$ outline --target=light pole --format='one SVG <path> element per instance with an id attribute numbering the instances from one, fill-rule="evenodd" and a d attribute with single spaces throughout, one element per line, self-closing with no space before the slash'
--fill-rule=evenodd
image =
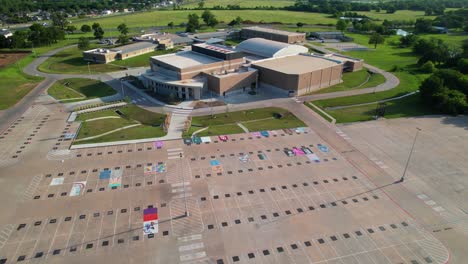
<path id="1" fill-rule="evenodd" d="M 90 66 L 90 62 L 88 61 L 87 63 L 89 75 L 91 75 Z"/>
<path id="2" fill-rule="evenodd" d="M 400 182 L 400 183 L 404 181 L 407 169 L 409 165 L 410 160 L 413 152 L 414 148 L 418 135 L 421 130 L 420 128 L 415 128 L 417 129 L 416 134 L 414 138 L 413 142 L 408 159 L 405 166 L 404 171 L 402 176 L 398 182 Z"/>
<path id="3" fill-rule="evenodd" d="M 120 81 L 122 93 L 122 97 L 124 98 L 125 97 L 123 84 L 123 80 L 121 79 Z"/>
<path id="4" fill-rule="evenodd" d="M 185 210 L 185 214 L 184 214 L 186 217 L 190 215 L 189 214 L 188 212 L 187 205 L 186 196 L 185 183 L 184 166 L 181 166 L 182 171 L 183 189 L 184 204 Z M 180 160 L 182 161 L 182 153 L 179 153 Z"/>

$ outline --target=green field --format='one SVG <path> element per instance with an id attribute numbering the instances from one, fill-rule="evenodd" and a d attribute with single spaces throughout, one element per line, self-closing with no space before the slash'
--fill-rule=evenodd
<path id="1" fill-rule="evenodd" d="M 40 71 L 48 73 L 65 73 L 74 74 L 103 73 L 121 70 L 125 69 L 127 67 L 140 67 L 149 66 L 149 59 L 150 57 L 174 52 L 175 50 L 167 50 L 156 51 L 134 57 L 124 60 L 115 61 L 107 64 L 90 63 L 88 69 L 88 62 L 84 61 L 82 55 L 82 51 L 76 47 L 72 47 L 59 52 L 47 60 L 38 67 Z"/>
<path id="2" fill-rule="evenodd" d="M 18 61 L 17 65 L 13 64 L 1 69 L 0 72 L 0 110 L 6 109 L 11 107 L 14 105 L 33 89 L 44 78 L 40 77 L 30 76 L 22 72 L 22 68 L 28 64 L 32 61 L 32 56 L 28 56 Z"/>
<path id="3" fill-rule="evenodd" d="M 211 8 L 209 7 L 217 6 L 238 5 L 242 7 L 252 7 L 265 6 L 282 7 L 294 5 L 295 1 L 291 0 L 205 0 L 205 4 L 204 7 Z M 188 3 L 181 6 L 187 8 L 193 8 L 198 7 L 198 1 L 187 1 Z"/>
<path id="4" fill-rule="evenodd" d="M 103 119 L 83 122 L 80 128 L 79 133 L 75 139 L 80 139 L 93 136 L 99 135 L 119 128 L 138 123 L 136 122 L 122 118 L 110 118 L 108 119 Z"/>
<path id="5" fill-rule="evenodd" d="M 372 102 L 400 96 L 418 89 L 420 84 L 428 75 L 422 74 L 415 70 L 418 58 L 409 48 L 399 48 L 391 43 L 398 40 L 398 36 L 392 36 L 387 39 L 385 44 L 378 46 L 376 50 L 372 49 L 365 51 L 358 51 L 346 52 L 343 54 L 364 59 L 365 62 L 385 70 L 390 71 L 396 64 L 403 70 L 393 73 L 400 79 L 400 84 L 395 88 L 387 91 L 347 97 L 337 98 L 316 101 L 312 102 L 323 109 L 327 107 L 342 106 Z M 389 103 L 389 109 L 386 116 L 390 118 L 395 117 L 418 115 L 425 113 L 432 113 L 422 105 L 420 101 L 415 99 L 401 99 Z M 371 120 L 375 114 L 373 110 L 376 106 L 362 106 L 330 111 L 325 111 L 341 122 L 350 122 L 366 120 Z M 355 34 L 347 34 L 355 39 L 356 43 L 367 46 L 368 36 Z"/>
<path id="6" fill-rule="evenodd" d="M 436 114 L 432 110 L 427 107 L 423 105 L 419 94 L 415 94 L 404 98 L 392 101 L 386 102 L 386 107 L 385 118 L 397 118 L 404 117 L 417 116 L 431 114 Z M 362 121 L 374 120 L 375 112 L 378 105 L 376 104 L 369 105 L 361 106 L 347 108 L 343 109 L 326 111 L 336 119 L 337 123 L 344 123 Z"/>
<path id="7" fill-rule="evenodd" d="M 96 143 L 116 141 L 149 138 L 160 137 L 166 135 L 161 125 L 164 121 L 166 116 L 162 114 L 154 113 L 131 104 L 118 109 L 124 116 L 120 116 L 113 110 L 107 110 L 84 114 L 82 114 L 77 117 L 77 121 L 84 121 L 77 136 L 78 139 L 94 136 L 133 124 L 141 124 L 141 125 L 123 130 L 96 138 L 83 141 L 74 142 L 74 144 L 81 144 Z M 85 121 L 91 119 L 106 116 L 120 117 L 118 118 L 113 118 L 90 121 Z"/>
<path id="8" fill-rule="evenodd" d="M 268 107 L 270 108 L 254 109 L 244 111 L 240 111 L 204 116 L 196 116 L 192 117 L 192 125 L 189 130 L 184 136 L 189 136 L 194 132 L 205 127 L 209 127 L 197 135 L 201 136 L 209 136 L 241 133 L 245 132 L 235 123 L 240 123 L 249 129 L 249 131 L 271 130 L 276 129 L 301 127 L 306 125 L 302 121 L 286 110 L 280 108 Z M 274 118 L 274 113 L 282 114 L 282 118 Z"/>
<path id="9" fill-rule="evenodd" d="M 84 100 L 102 97 L 109 96 L 115 94 L 116 92 L 113 88 L 102 82 L 96 80 L 90 79 L 74 78 L 69 79 L 65 79 L 56 81 L 48 90 L 48 94 L 58 100 L 62 100 L 65 102 L 79 101 Z M 68 83 L 68 87 L 64 85 Z M 67 100 L 72 99 L 74 100 Z"/>
<path id="10" fill-rule="evenodd" d="M 370 18 L 383 21 L 383 20 L 387 19 L 388 20 L 412 20 L 414 21 L 419 18 L 432 19 L 436 18 L 434 17 L 436 16 L 424 16 L 424 11 L 401 10 L 397 10 L 396 12 L 392 14 L 387 14 L 384 9 L 380 12 L 376 12 L 374 9 L 373 11 L 369 11 L 365 12 L 364 11 L 358 12 L 356 13 L 361 14 L 367 16 Z"/>
<path id="11" fill-rule="evenodd" d="M 361 70 L 356 72 L 352 72 L 344 73 L 342 77 L 343 82 L 330 87 L 313 92 L 312 94 L 316 94 L 327 93 L 333 92 L 342 91 L 367 88 L 376 86 L 385 82 L 385 77 L 381 74 L 375 73 L 370 75 L 365 67 Z"/>
<path id="12" fill-rule="evenodd" d="M 86 20 L 76 20 L 72 23 L 79 28 L 83 24 L 92 24 L 94 21 L 100 23 L 104 30 L 110 29 L 114 29 L 121 23 L 126 23 L 130 28 L 134 27 L 145 28 L 156 26 L 166 26 L 170 21 L 177 25 L 181 23 L 187 22 L 187 16 L 191 13 L 197 13 L 200 17 L 203 10 L 186 10 L 164 11 L 160 11 L 156 11 L 144 12 L 126 15 L 98 18 Z M 212 13 L 217 17 L 219 21 L 227 23 L 239 16 L 244 20 L 270 22 L 293 23 L 302 22 L 308 24 L 335 24 L 337 19 L 330 18 L 328 14 L 323 14 L 303 12 L 296 12 L 280 10 L 212 10 Z"/>
<path id="13" fill-rule="evenodd" d="M 42 77 L 32 76 L 23 73 L 23 68 L 34 60 L 35 56 L 41 55 L 51 50 L 75 43 L 77 42 L 75 36 L 71 37 L 67 36 L 67 39 L 51 45 L 37 48 L 33 50 L 34 53 L 21 59 L 17 63 L 0 69 L 0 110 L 6 109 L 14 105 L 33 89 L 43 79 Z"/>

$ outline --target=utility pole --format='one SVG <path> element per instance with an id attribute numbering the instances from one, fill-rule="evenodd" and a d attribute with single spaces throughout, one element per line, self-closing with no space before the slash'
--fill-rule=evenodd
<path id="1" fill-rule="evenodd" d="M 184 205 L 185 209 L 185 217 L 189 216 L 189 213 L 187 207 L 186 193 L 185 184 L 185 182 L 184 167 L 181 163 L 182 166 L 181 167 L 182 172 L 183 188 Z M 182 161 L 182 153 L 179 153 L 180 160 Z"/>
<path id="2" fill-rule="evenodd" d="M 90 66 L 90 62 L 88 61 L 87 63 L 89 75 L 91 75 Z"/>
<path id="3" fill-rule="evenodd" d="M 122 94 L 123 99 L 125 97 L 123 84 L 123 80 L 121 78 L 120 81 L 121 86 Z"/>
<path id="4" fill-rule="evenodd" d="M 415 128 L 417 129 L 410 152 L 408 159 L 406 163 L 406 165 L 404 169 L 403 174 L 399 181 L 398 182 L 402 183 L 404 181 L 407 169 L 409 165 L 410 160 L 413 152 L 418 135 L 421 130 L 420 128 Z"/>

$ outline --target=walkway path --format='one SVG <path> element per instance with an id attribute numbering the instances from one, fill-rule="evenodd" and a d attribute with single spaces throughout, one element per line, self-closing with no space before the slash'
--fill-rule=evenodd
<path id="1" fill-rule="evenodd" d="M 83 138 L 75 140 L 75 142 L 78 142 L 93 139 L 97 138 L 110 134 L 123 130 L 134 127 L 142 125 L 140 124 L 132 124 L 127 126 L 115 129 L 101 134 L 94 136 Z"/>

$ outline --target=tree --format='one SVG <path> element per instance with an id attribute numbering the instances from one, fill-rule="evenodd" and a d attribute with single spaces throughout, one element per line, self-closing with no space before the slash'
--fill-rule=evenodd
<path id="1" fill-rule="evenodd" d="M 212 27 L 216 26 L 218 24 L 218 20 L 216 19 L 215 15 L 208 10 L 205 10 L 201 16 L 206 25 Z"/>
<path id="2" fill-rule="evenodd" d="M 467 104 L 465 95 L 459 91 L 455 90 L 451 90 L 446 88 L 441 91 L 441 92 L 434 94 L 434 98 L 437 103 L 436 108 L 443 113 L 453 115 L 463 114 L 467 109 L 468 104 Z"/>
<path id="3" fill-rule="evenodd" d="M 198 29 L 200 28 L 199 17 L 198 15 L 194 13 L 195 14 L 189 14 L 188 17 L 188 22 L 186 26 L 186 31 L 189 32 L 194 32 Z"/>
<path id="4" fill-rule="evenodd" d="M 392 14 L 396 12 L 396 10 L 395 6 L 391 5 L 387 7 L 386 12 L 388 14 Z"/>
<path id="5" fill-rule="evenodd" d="M 430 33 L 432 30 L 432 20 L 428 19 L 420 18 L 416 20 L 414 27 L 416 33 Z"/>
<path id="6" fill-rule="evenodd" d="M 231 26 L 239 25 L 242 24 L 243 21 L 242 18 L 238 16 L 239 17 L 237 17 L 231 21 L 228 25 Z"/>
<path id="7" fill-rule="evenodd" d="M 73 34 L 75 30 L 76 31 L 77 30 L 76 26 L 72 25 L 68 25 L 70 26 L 67 26 L 65 31 L 66 31 Z"/>
<path id="8" fill-rule="evenodd" d="M 119 43 L 123 45 L 127 44 L 129 41 L 128 37 L 126 36 L 128 35 L 122 35 L 124 34 L 120 35 L 119 34 L 118 41 Z"/>
<path id="9" fill-rule="evenodd" d="M 121 35 L 125 35 L 126 36 L 128 34 L 129 30 L 126 24 L 124 23 L 120 23 L 122 24 L 119 24 L 117 28 L 118 30 L 121 34 Z"/>
<path id="10" fill-rule="evenodd" d="M 298 22 L 296 25 L 297 27 L 302 28 L 305 24 L 301 22 Z"/>
<path id="11" fill-rule="evenodd" d="M 51 14 L 52 25 L 55 26 L 56 26 L 63 30 L 65 29 L 65 27 L 68 23 L 64 14 L 65 13 L 59 12 L 55 12 Z"/>
<path id="12" fill-rule="evenodd" d="M 99 26 L 95 28 L 94 31 L 94 35 L 95 39 L 102 39 L 104 35 L 104 33 L 103 29 Z"/>
<path id="13" fill-rule="evenodd" d="M 168 27 L 173 28 L 174 26 L 174 22 L 169 22 L 167 25 Z"/>
<path id="14" fill-rule="evenodd" d="M 341 19 L 339 19 L 336 24 L 336 29 L 342 32 L 345 31 L 348 25 L 346 21 Z"/>
<path id="15" fill-rule="evenodd" d="M 426 62 L 422 65 L 420 69 L 421 69 L 422 72 L 427 73 L 433 73 L 435 71 L 435 67 L 433 62 L 432 61 L 428 61 Z"/>
<path id="16" fill-rule="evenodd" d="M 370 38 L 368 44 L 374 44 L 374 49 L 376 49 L 378 44 L 383 44 L 385 42 L 385 38 L 381 35 L 377 33 L 373 33 Z"/>
<path id="17" fill-rule="evenodd" d="M 97 28 L 101 27 L 99 23 L 96 22 L 92 24 L 92 30 L 94 30 L 94 32 Z"/>
<path id="18" fill-rule="evenodd" d="M 203 0 L 198 3 L 198 7 L 199 9 L 203 9 L 205 4 L 204 0 Z"/>
<path id="19" fill-rule="evenodd" d="M 430 76 L 430 77 L 424 80 L 421 84 L 419 88 L 420 94 L 424 102 L 430 105 L 434 104 L 434 102 L 433 97 L 432 99 L 433 94 L 438 93 L 444 88 L 443 84 L 443 80 L 437 76 L 433 75 Z"/>
<path id="20" fill-rule="evenodd" d="M 400 39 L 400 46 L 403 47 L 411 47 L 415 44 L 418 39 L 418 37 L 417 36 L 413 34 L 410 34 L 406 36 L 402 36 Z"/>
<path id="21" fill-rule="evenodd" d="M 88 50 L 90 46 L 90 44 L 89 39 L 84 37 L 80 37 L 78 41 L 78 48 L 81 50 Z"/>
<path id="22" fill-rule="evenodd" d="M 89 25 L 83 24 L 85 25 L 82 25 L 80 30 L 84 33 L 91 32 L 91 27 Z"/>

